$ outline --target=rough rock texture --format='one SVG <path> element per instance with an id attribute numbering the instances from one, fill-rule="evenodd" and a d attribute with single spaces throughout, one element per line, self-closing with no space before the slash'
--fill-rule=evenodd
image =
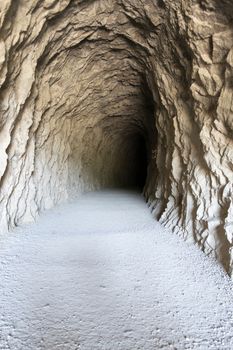
<path id="1" fill-rule="evenodd" d="M 1 163 L 0 226 L 2 230 L 35 218 L 38 212 L 70 197 L 87 190 L 103 187 L 135 185 L 143 178 L 140 167 L 145 157 L 141 149 L 147 149 L 148 174 L 144 192 L 156 217 L 162 223 L 196 243 L 208 254 L 215 256 L 231 274 L 233 263 L 232 206 L 233 160 L 233 74 L 233 5 L 231 0 L 140 0 L 20 0 L 0 0 L 0 100 L 1 120 L 0 155 Z"/>

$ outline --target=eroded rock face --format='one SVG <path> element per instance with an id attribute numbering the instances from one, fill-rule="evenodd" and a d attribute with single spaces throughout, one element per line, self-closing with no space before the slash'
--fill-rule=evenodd
<path id="1" fill-rule="evenodd" d="M 231 274 L 233 263 L 232 206 L 233 160 L 233 31 L 232 27 L 233 5 L 231 1 L 203 0 L 115 0 L 24 0 L 20 1 L 0 0 L 0 98 L 1 120 L 0 155 L 1 162 L 0 225 L 2 231 L 26 221 L 34 219 L 39 212 L 83 191 L 114 186 L 134 186 L 144 179 L 141 169 L 145 156 L 148 163 L 147 176 L 144 193 L 155 215 L 163 224 L 196 243 L 208 254 L 215 256 Z"/>

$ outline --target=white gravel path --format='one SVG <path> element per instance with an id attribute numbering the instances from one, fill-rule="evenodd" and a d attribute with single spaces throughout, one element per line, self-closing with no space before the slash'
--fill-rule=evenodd
<path id="1" fill-rule="evenodd" d="M 132 192 L 103 191 L 85 195 L 76 201 L 49 211 L 41 216 L 37 223 L 19 229 L 1 238 L 0 245 L 0 350 L 25 350 L 114 350 L 199 349 L 233 349 L 233 302 L 232 283 L 219 266 L 193 246 L 187 244 L 173 234 L 164 230 L 152 217 L 141 196 Z"/>

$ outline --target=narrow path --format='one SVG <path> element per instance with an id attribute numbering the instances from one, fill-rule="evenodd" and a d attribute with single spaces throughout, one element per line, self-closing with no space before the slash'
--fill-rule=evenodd
<path id="1" fill-rule="evenodd" d="M 232 282 L 212 260 L 207 258 L 196 248 L 187 244 L 176 236 L 164 230 L 152 217 L 140 195 L 128 192 L 105 191 L 86 195 L 77 201 L 50 211 L 43 215 L 37 223 L 17 230 L 13 233 L 1 238 L 0 257 L 0 350 L 7 350 L 103 350 L 210 349 L 233 349 L 233 303 Z"/>

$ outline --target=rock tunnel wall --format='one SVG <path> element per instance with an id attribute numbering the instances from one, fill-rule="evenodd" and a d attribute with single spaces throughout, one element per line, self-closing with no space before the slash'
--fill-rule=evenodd
<path id="1" fill-rule="evenodd" d="M 144 194 L 155 216 L 160 222 L 201 247 L 206 254 L 216 257 L 230 274 L 233 266 L 232 236 L 233 130 L 233 7 L 231 0 L 141 0 L 20 0 L 0 0 L 0 108 L 1 114 L 0 157 L 1 161 L 0 224 L 2 232 L 17 225 L 34 219 L 39 212 L 84 191 L 105 187 L 138 185 L 142 163 L 138 160 L 141 148 L 145 147 L 148 166 Z"/>

